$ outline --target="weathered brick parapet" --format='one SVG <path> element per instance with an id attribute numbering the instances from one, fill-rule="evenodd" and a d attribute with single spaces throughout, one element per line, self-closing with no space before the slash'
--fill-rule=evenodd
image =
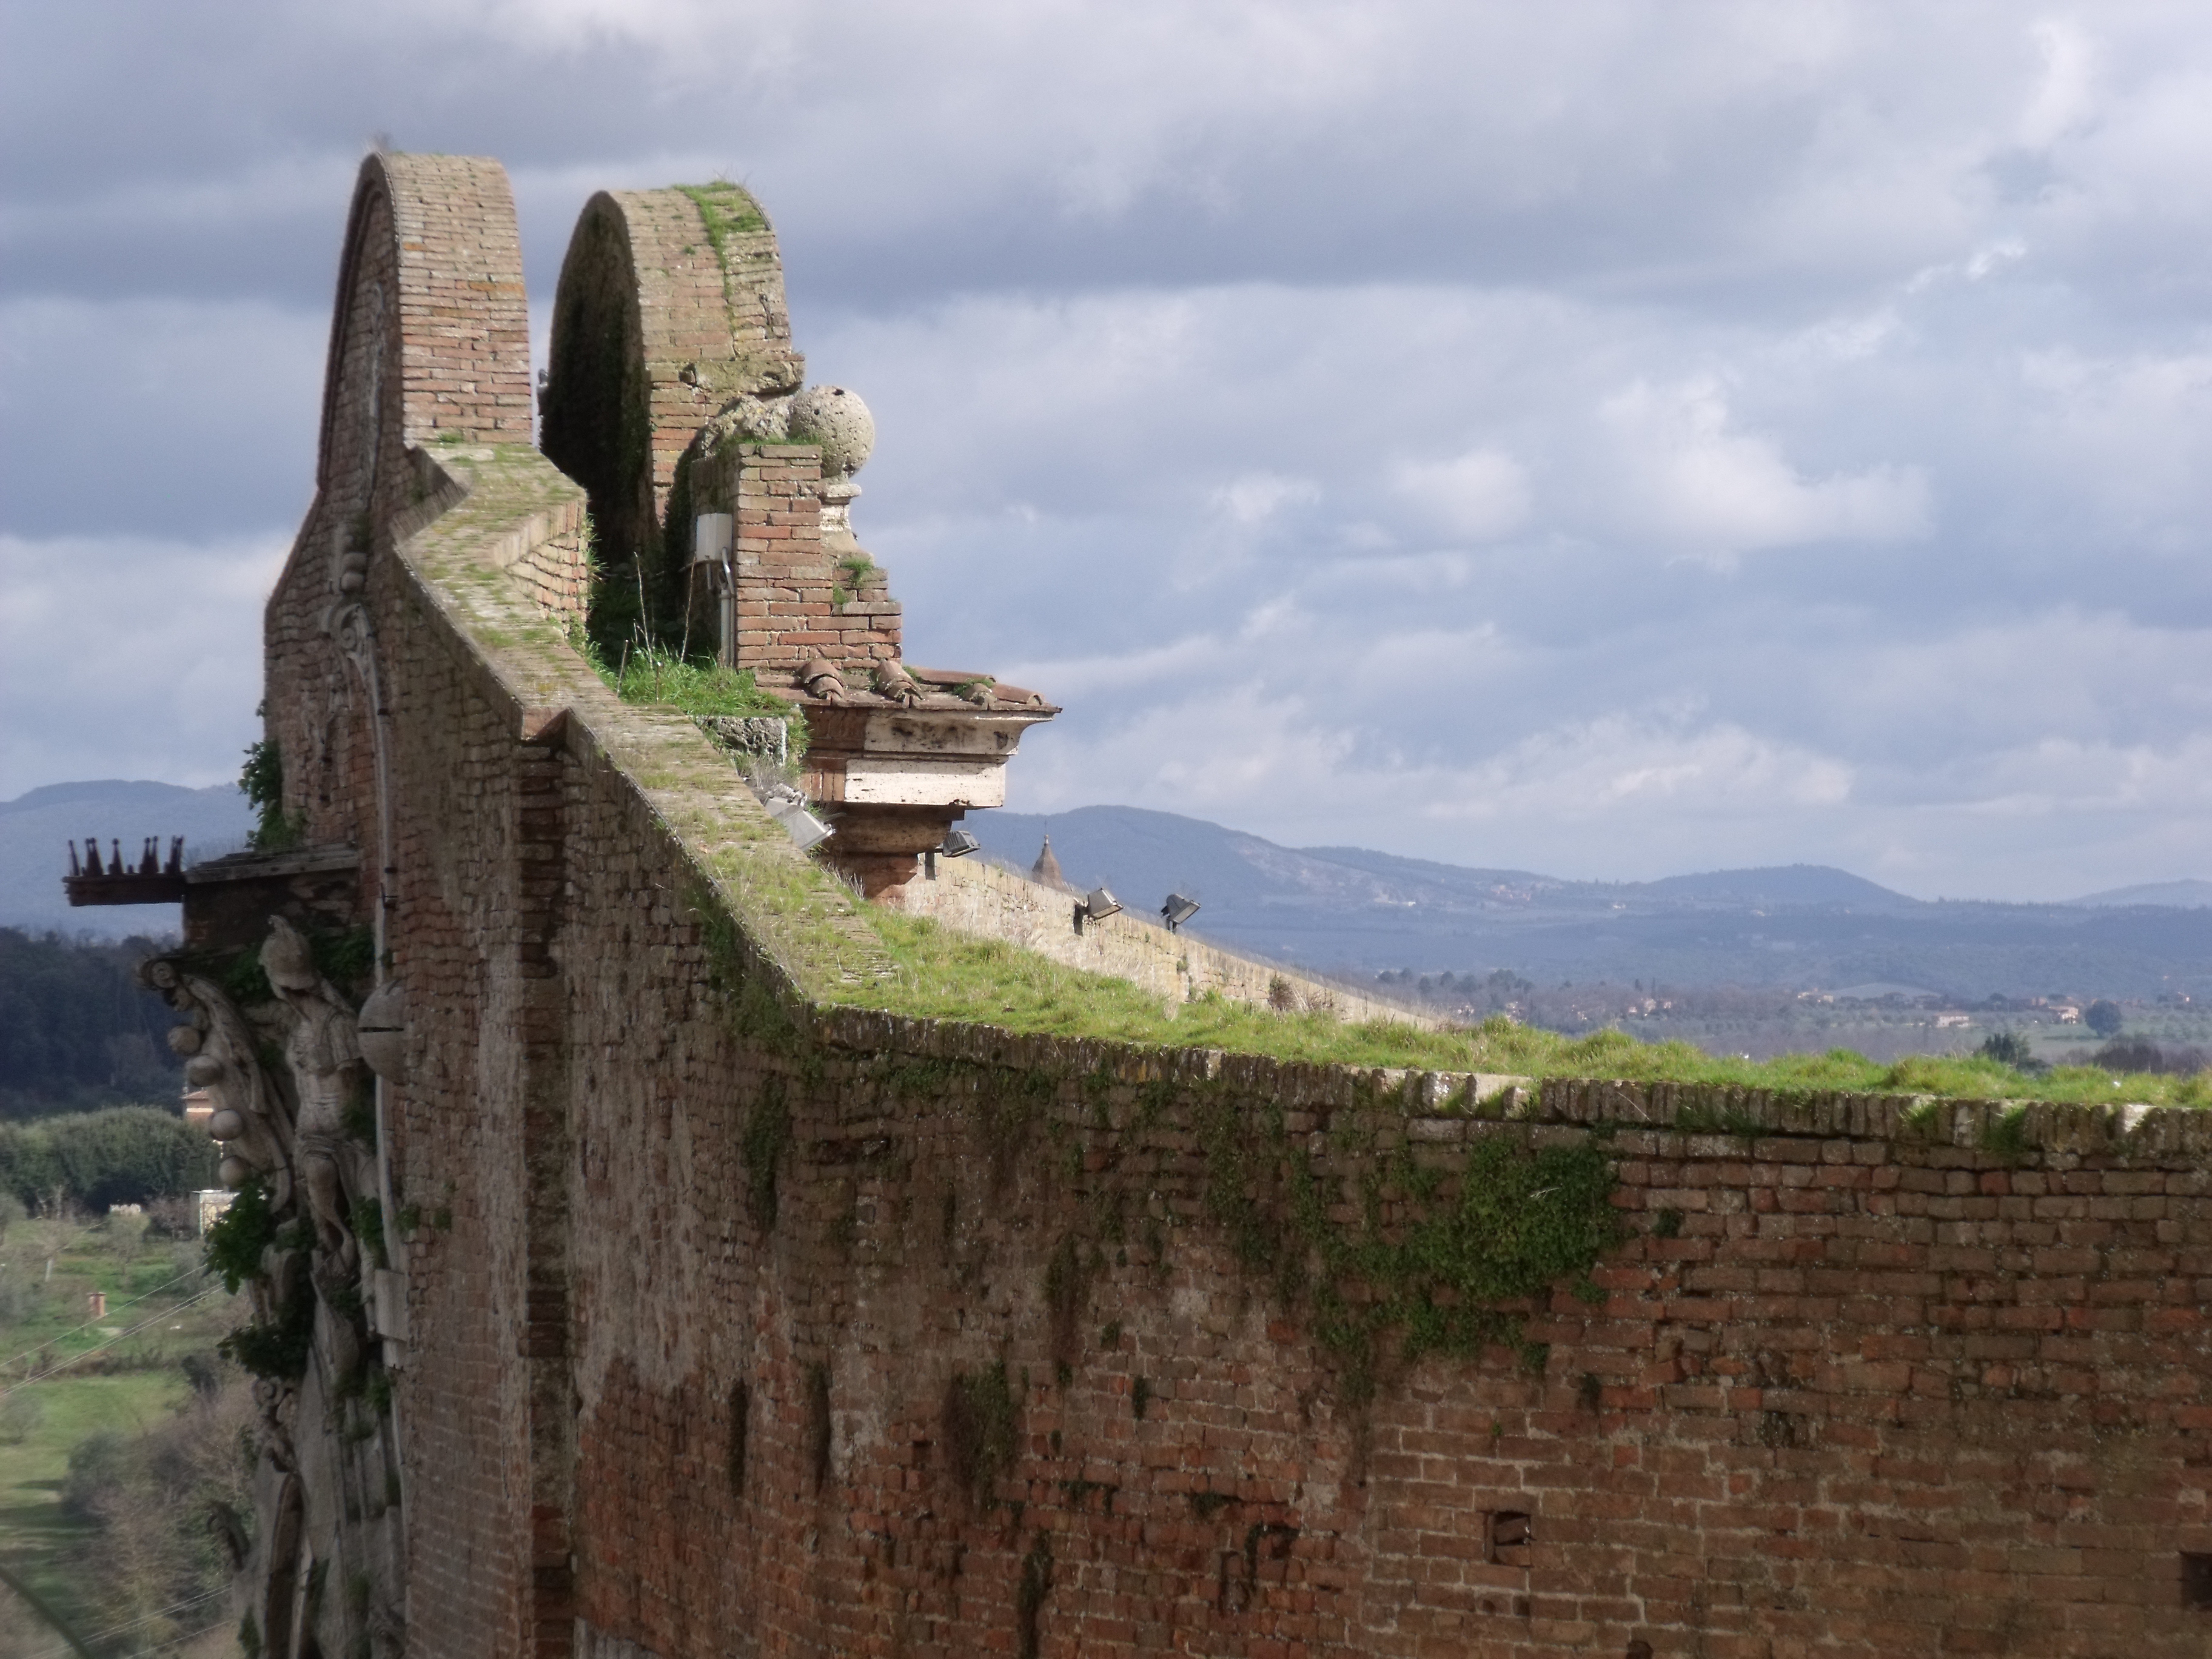
<path id="1" fill-rule="evenodd" d="M 732 1628 L 805 1652 L 966 1651 L 989 1640 L 1090 1655 L 1200 1638 L 1225 1650 L 1589 1652 L 1648 1639 L 1658 1652 L 2109 1651 L 2113 1629 L 2144 1653 L 2194 1652 L 2203 1619 L 2182 1603 L 2185 1558 L 2212 1551 L 2204 1289 L 2212 1286 L 2206 1121 L 2191 1112 L 1832 1096 L 1393 1073 L 1059 1039 L 824 1005 L 807 964 L 774 975 L 781 1014 L 732 1012 L 696 916 L 662 897 L 642 935 L 616 891 L 574 890 L 568 927 L 629 931 L 628 1000 L 667 1009 L 646 1060 L 623 1009 L 569 993 L 570 1046 L 599 1055 L 569 1108 L 586 1158 L 572 1243 L 580 1630 L 663 1656 L 707 1651 Z M 1334 1223 L 1358 1230 L 1369 1182 L 1386 1237 L 1426 1205 L 1451 1205 L 1469 1152 L 1490 1139 L 1604 1151 L 1624 1231 L 1587 1282 L 1511 1308 L 1541 1365 L 1506 1347 L 1384 1370 L 1367 1401 L 1348 1397 L 1343 1362 L 1224 1232 L 1207 1133 L 1224 1115 L 1256 1145 L 1273 1131 L 1335 1190 Z M 740 907 L 759 901 L 751 873 L 692 839 L 717 817 L 714 764 L 677 730 L 563 744 L 597 761 L 570 833 L 630 796 L 665 839 L 638 871 L 658 894 L 709 878 Z M 1001 1366 L 1017 1433 L 986 1494 L 966 1493 L 947 1425 L 948 1393 Z M 1056 1311 L 1052 1274 L 1072 1237 L 1085 1267 L 1079 1309 Z M 1531 1541 L 1498 1544 L 1492 1530 L 1525 1515 Z M 649 719 L 615 707 L 562 728 Z"/>
<path id="2" fill-rule="evenodd" d="M 824 545 L 822 521 L 820 451 L 811 445 L 732 442 L 699 468 L 691 498 L 696 511 L 729 511 L 734 517 L 734 659 L 754 670 L 763 684 L 787 690 L 797 684 L 801 665 L 821 657 L 849 668 L 854 689 L 866 688 L 871 669 L 899 662 L 902 611 L 865 558 L 859 572 L 837 562 L 853 550 Z"/>
<path id="3" fill-rule="evenodd" d="M 2206 1651 L 2212 1585 L 2212 1134 L 2196 1114 L 1397 1072 L 1042 1036 L 849 1006 L 896 1002 L 894 971 L 848 890 L 793 849 L 720 752 L 678 711 L 621 704 L 570 647 L 557 585 L 580 491 L 520 444 L 405 441 L 410 414 L 348 369 L 325 495 L 270 611 L 271 715 L 303 744 L 295 801 L 325 842 L 358 833 L 388 977 L 405 988 L 404 1074 L 385 1079 L 378 1158 L 404 1318 L 381 1319 L 402 1501 L 373 1523 L 335 1455 L 297 1565 L 404 1583 L 406 1651 L 476 1655 L 1609 1655 L 1769 1659 L 1960 1653 L 2174 1659 Z M 341 480 L 373 477 L 358 586 L 381 701 L 361 693 L 317 624 L 349 566 L 328 558 Z M 388 1641 L 337 1599 L 316 1613 L 324 1651 Z M 301 1431 L 349 1443 L 311 1369 Z M 402 1572 L 369 1547 L 396 1535 Z"/>

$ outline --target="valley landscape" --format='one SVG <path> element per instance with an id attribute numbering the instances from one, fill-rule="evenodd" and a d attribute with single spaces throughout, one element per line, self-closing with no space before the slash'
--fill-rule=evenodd
<path id="1" fill-rule="evenodd" d="M 2077 1017 L 2100 998 L 2124 1006 L 2127 1031 L 2179 1048 L 2212 1042 L 2212 881 L 2180 879 L 2046 903 L 1923 901 L 1836 868 L 1805 865 L 1686 874 L 1644 883 L 1608 883 L 1425 860 L 1352 847 L 1294 848 L 1196 817 L 1126 806 L 1093 805 L 1051 815 L 983 811 L 965 821 L 988 860 L 1026 872 L 1047 836 L 1071 884 L 1108 887 L 1132 913 L 1153 915 L 1170 890 L 1199 901 L 1192 935 L 1471 1023 L 1499 1012 L 1571 1034 L 1611 1025 L 1652 1039 L 1680 1037 L 1711 1052 L 1753 1057 L 1847 1047 L 1878 1060 L 1973 1049 L 1998 1030 L 2020 1033 L 2036 1058 L 2058 1064 L 2085 1060 L 2106 1040 Z M 252 809 L 239 791 L 109 780 L 54 785 L 0 805 L 0 927 L 116 939 L 175 930 L 167 907 L 69 910 L 59 890 L 67 841 L 97 832 L 135 849 L 145 836 L 185 835 L 188 860 L 235 851 L 252 829 Z"/>

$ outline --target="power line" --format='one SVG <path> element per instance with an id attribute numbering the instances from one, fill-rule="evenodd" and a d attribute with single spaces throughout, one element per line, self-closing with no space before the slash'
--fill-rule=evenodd
<path id="1" fill-rule="evenodd" d="M 88 1321 L 78 1326 L 62 1332 L 32 1349 L 0 1363 L 0 1371 L 33 1356 L 70 1336 L 97 1327 L 99 1321 Z M 117 1304 L 113 1311 L 119 1314 L 123 1310 L 133 1306 L 201 1273 L 204 1269 L 195 1267 L 149 1291 Z"/>
<path id="2" fill-rule="evenodd" d="M 84 1644 L 88 1646 L 184 1610 L 229 1594 L 227 1587 L 209 1591 L 136 1619 L 87 1634 L 83 1638 Z M 74 1650 L 65 1645 L 33 1656 L 31 1659 L 63 1659 Z M 162 1645 L 168 1645 L 177 1640 L 188 1638 L 168 1638 Z M 155 1648 L 146 1652 L 159 1651 Z"/>
<path id="3" fill-rule="evenodd" d="M 210 1287 L 181 1303 L 176 1304 L 98 1345 L 64 1359 L 46 1370 L 0 1390 L 0 1400 L 3 1400 L 21 1389 L 43 1381 L 74 1366 L 123 1340 L 216 1293 L 216 1287 Z"/>

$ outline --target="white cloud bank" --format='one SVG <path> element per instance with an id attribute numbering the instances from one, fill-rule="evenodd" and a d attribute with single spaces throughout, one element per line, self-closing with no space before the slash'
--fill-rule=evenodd
<path id="1" fill-rule="evenodd" d="M 7 663 L 7 715 L 0 744 L 0 796 L 11 797 L 39 784 L 94 776 L 158 779 L 197 787 L 236 779 L 245 747 L 259 734 L 260 612 L 289 542 L 270 538 L 201 545 L 117 538 L 67 538 L 33 541 L 0 534 L 0 660 Z"/>
<path id="2" fill-rule="evenodd" d="M 1929 480 L 1917 467 L 1886 465 L 1855 473 L 1808 478 L 1785 460 L 1771 440 L 1733 428 L 1724 393 L 1712 379 L 1661 389 L 1640 381 L 1605 400 L 1601 417 L 1616 441 L 1623 487 L 1616 505 L 1620 535 L 1649 536 L 1688 556 L 1725 566 L 1745 552 L 1824 542 L 1889 542 L 1924 537 L 1929 529 Z"/>

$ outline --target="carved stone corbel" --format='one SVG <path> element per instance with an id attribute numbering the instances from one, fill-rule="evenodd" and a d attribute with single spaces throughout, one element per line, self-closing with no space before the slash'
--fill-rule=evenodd
<path id="1" fill-rule="evenodd" d="M 210 1131 L 224 1147 L 221 1179 L 234 1191 L 256 1175 L 270 1182 L 271 1210 L 283 1211 L 292 1202 L 294 1128 L 281 1091 L 257 1058 L 255 1030 L 221 988 L 205 978 L 184 973 L 173 960 L 156 958 L 142 969 L 143 981 L 187 1020 L 169 1032 L 170 1047 L 185 1057 L 185 1076 L 191 1085 L 207 1090 L 216 1107 Z"/>

